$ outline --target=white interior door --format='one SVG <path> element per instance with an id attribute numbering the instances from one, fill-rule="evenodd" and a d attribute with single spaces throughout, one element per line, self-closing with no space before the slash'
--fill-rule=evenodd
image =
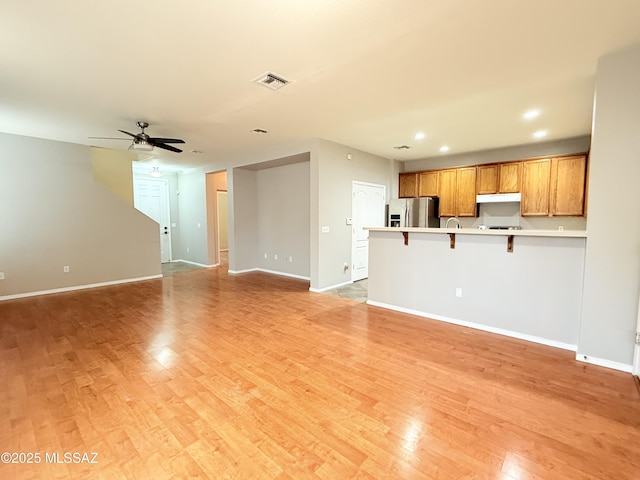
<path id="1" fill-rule="evenodd" d="M 383 227 L 385 223 L 385 186 L 354 181 L 352 185 L 352 275 L 352 281 L 357 281 L 368 277 L 368 231 L 363 229 L 363 227 Z"/>
<path id="2" fill-rule="evenodd" d="M 168 183 L 166 180 L 146 179 L 138 179 L 134 178 L 134 207 L 158 223 L 159 227 L 161 254 L 161 263 L 171 262 L 170 210 L 169 208 Z"/>

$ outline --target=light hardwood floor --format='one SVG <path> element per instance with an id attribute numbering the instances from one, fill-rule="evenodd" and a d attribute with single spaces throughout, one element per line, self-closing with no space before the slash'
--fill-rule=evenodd
<path id="1" fill-rule="evenodd" d="M 140 283 L 0 302 L 0 452 L 40 453 L 40 464 L 0 464 L 0 479 L 56 478 L 153 479 L 205 478 L 216 479 L 640 479 L 640 397 L 631 375 L 575 362 L 574 353 L 380 309 L 339 297 L 310 293 L 306 282 L 257 273 L 228 277 L 224 268 L 204 269 Z M 64 462 L 64 453 L 88 453 L 97 455 L 97 464 Z M 56 452 L 60 463 L 47 463 Z"/>

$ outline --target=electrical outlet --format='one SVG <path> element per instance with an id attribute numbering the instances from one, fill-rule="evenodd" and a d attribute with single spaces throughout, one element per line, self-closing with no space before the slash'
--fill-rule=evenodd
<path id="1" fill-rule="evenodd" d="M 455 296 L 458 298 L 462 298 L 462 288 L 456 288 L 455 292 Z"/>
<path id="2" fill-rule="evenodd" d="M 264 253 L 264 259 L 268 259 L 268 254 L 266 253 Z"/>
<path id="3" fill-rule="evenodd" d="M 276 254 L 274 254 L 274 260 L 278 260 L 278 255 Z"/>
<path id="4" fill-rule="evenodd" d="M 5 278 L 5 274 L 4 272 L 0 272 L 0 280 L 4 280 Z"/>
<path id="5" fill-rule="evenodd" d="M 291 264 L 293 262 L 293 258 L 294 257 L 290 256 L 289 255 L 288 260 Z"/>
<path id="6" fill-rule="evenodd" d="M 63 272 L 65 273 L 69 273 L 70 271 L 70 267 L 65 265 L 64 267 L 63 265 Z"/>

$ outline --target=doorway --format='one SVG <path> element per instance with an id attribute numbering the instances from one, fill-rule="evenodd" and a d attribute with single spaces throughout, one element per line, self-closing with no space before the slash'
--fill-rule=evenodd
<path id="1" fill-rule="evenodd" d="M 133 182 L 134 186 L 134 207 L 155 221 L 159 226 L 161 257 L 161 263 L 167 263 L 171 261 L 170 211 L 169 202 L 168 182 L 166 180 L 150 179 L 142 179 L 134 178 Z"/>
<path id="2" fill-rule="evenodd" d="M 368 243 L 369 231 L 362 228 L 366 227 L 383 227 L 385 223 L 385 199 L 386 187 L 382 185 L 353 181 L 352 186 L 352 272 L 351 280 L 354 282 L 368 277 Z"/>

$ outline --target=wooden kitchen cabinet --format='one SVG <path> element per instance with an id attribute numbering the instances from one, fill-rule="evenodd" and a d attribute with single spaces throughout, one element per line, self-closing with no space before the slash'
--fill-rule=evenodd
<path id="1" fill-rule="evenodd" d="M 521 184 L 520 182 L 522 165 L 521 162 L 511 162 L 509 163 L 505 163 L 499 164 L 499 180 L 497 193 L 517 193 L 521 192 Z"/>
<path id="2" fill-rule="evenodd" d="M 399 198 L 409 198 L 418 196 L 418 172 L 410 172 L 406 173 L 399 173 Z"/>
<path id="3" fill-rule="evenodd" d="M 422 197 L 433 196 L 439 196 L 438 179 L 439 178 L 438 171 L 427 171 L 419 173 L 419 192 L 418 196 Z"/>
<path id="4" fill-rule="evenodd" d="M 477 208 L 476 199 L 476 167 L 456 168 L 456 208 L 457 216 L 466 217 L 475 217 Z"/>
<path id="5" fill-rule="evenodd" d="M 573 156 L 571 157 L 565 157 L 553 158 L 551 163 L 550 202 L 550 214 L 556 216 L 580 216 L 584 215 L 586 170 L 586 156 Z"/>
<path id="6" fill-rule="evenodd" d="M 549 215 L 549 211 L 551 168 L 551 159 L 547 158 L 545 159 L 526 161 L 522 162 L 522 179 L 521 216 L 544 216 Z"/>
<path id="7" fill-rule="evenodd" d="M 477 195 L 485 194 L 520 193 L 521 162 L 511 162 L 505 163 L 477 166 Z"/>
<path id="8" fill-rule="evenodd" d="M 494 194 L 498 192 L 498 187 L 499 165 L 495 164 L 496 165 L 485 165 L 477 167 L 477 195 L 488 194 Z"/>
<path id="9" fill-rule="evenodd" d="M 448 216 L 456 216 L 456 169 L 438 170 L 439 196 L 439 217 Z"/>
<path id="10" fill-rule="evenodd" d="M 439 214 L 441 217 L 462 216 L 476 216 L 476 167 L 464 167 L 466 168 L 448 169 L 438 171 L 439 193 Z"/>

